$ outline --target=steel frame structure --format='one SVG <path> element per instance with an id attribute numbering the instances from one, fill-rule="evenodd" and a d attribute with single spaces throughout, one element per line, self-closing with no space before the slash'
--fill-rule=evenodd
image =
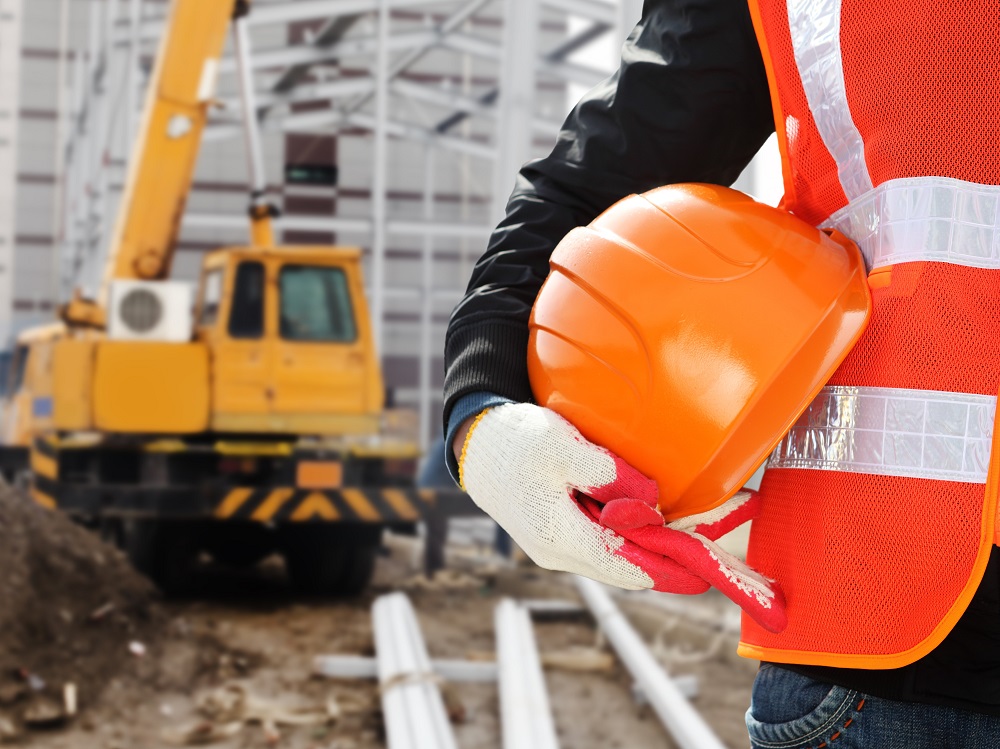
<path id="1" fill-rule="evenodd" d="M 457 254 L 467 271 L 501 213 L 519 164 L 551 145 L 560 126 L 558 117 L 540 112 L 538 86 L 593 85 L 611 72 L 572 59 L 575 52 L 603 35 L 622 40 L 640 16 L 641 0 L 256 0 L 247 21 L 254 81 L 255 116 L 265 139 L 269 133 L 323 134 L 366 133 L 372 145 L 370 195 L 364 215 L 286 216 L 276 221 L 277 230 L 344 233 L 364 238 L 370 307 L 380 351 L 391 322 L 386 308 L 403 305 L 419 320 L 418 406 L 423 440 L 436 429 L 433 363 L 435 309 L 458 302 L 466 279 L 442 283 L 434 269 L 443 253 Z M 89 48 L 75 57 L 68 111 L 60 112 L 65 138 L 57 181 L 66 197 L 61 202 L 60 301 L 65 300 L 76 285 L 86 288 L 107 249 L 115 183 L 125 171 L 143 84 L 140 71 L 162 29 L 163 4 L 139 0 L 90 0 Z M 420 218 L 395 214 L 390 203 L 392 150 L 397 142 L 416 143 L 423 155 Z M 207 142 L 243 136 L 242 108 L 236 87 L 236 66 L 231 49 L 220 62 L 219 110 L 204 133 Z M 462 201 L 474 192 L 477 201 L 490 207 L 470 219 L 444 220 L 435 193 L 445 169 L 462 173 Z M 404 287 L 387 281 L 387 251 L 390 242 L 407 246 L 419 256 L 420 272 Z M 247 232 L 245 215 L 187 212 L 183 228 Z M 304 42 L 265 48 L 254 40 L 256 30 L 308 23 Z M 428 59 L 464 72 L 462 88 L 420 73 Z M 350 60 L 350 76 L 337 63 Z M 493 81 L 492 85 L 472 85 L 472 79 Z M 463 201 L 462 217 L 472 215 Z"/>
<path id="2" fill-rule="evenodd" d="M 17 181 L 20 69 L 22 0 L 0 0 L 0 299 L 10 299 L 13 286 L 13 269 L 15 230 L 15 193 Z M 11 309 L 0 311 L 0 333 L 5 339 L 9 334 L 11 319 Z"/>

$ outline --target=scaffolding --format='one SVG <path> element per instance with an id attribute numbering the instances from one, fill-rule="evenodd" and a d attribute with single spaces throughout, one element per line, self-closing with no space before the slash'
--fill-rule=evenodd
<path id="1" fill-rule="evenodd" d="M 247 19 L 257 122 L 266 140 L 295 135 L 326 137 L 349 134 L 369 153 L 365 200 L 338 199 L 341 185 L 314 188 L 285 186 L 284 196 L 322 196 L 335 208 L 324 215 L 305 215 L 287 210 L 275 225 L 286 237 L 321 234 L 364 249 L 368 299 L 378 348 L 385 358 L 405 350 L 404 360 L 416 364 L 415 386 L 403 401 L 418 409 L 423 441 L 438 430 L 440 353 L 446 316 L 461 297 L 470 269 L 502 211 L 519 165 L 551 147 L 559 130 L 567 84 L 594 86 L 612 71 L 573 57 L 600 38 L 622 41 L 640 16 L 641 0 L 461 0 L 304 0 L 273 2 L 258 0 Z M 92 290 L 112 229 L 116 186 L 125 172 L 147 67 L 164 20 L 165 5 L 147 0 L 90 0 L 87 47 L 74 54 L 67 103 L 58 114 L 64 139 L 55 179 L 65 198 L 59 202 L 58 295 L 64 301 L 75 287 Z M 235 59 L 231 48 L 219 63 L 218 102 L 205 133 L 203 151 L 244 133 Z M 246 241 L 245 212 L 201 210 L 191 204 L 183 219 L 183 232 L 208 232 Z M 420 174 L 416 211 L 393 202 L 395 175 L 401 163 Z M 450 202 L 439 195 L 446 180 L 452 189 Z M 269 174 L 273 185 L 282 175 Z"/>

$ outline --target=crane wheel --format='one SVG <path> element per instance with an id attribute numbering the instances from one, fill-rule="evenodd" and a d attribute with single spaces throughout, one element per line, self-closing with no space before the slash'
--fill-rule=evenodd
<path id="1" fill-rule="evenodd" d="M 356 596 L 363 592 L 371 580 L 381 543 L 381 527 L 348 528 L 337 525 L 319 524 L 286 528 L 281 546 L 288 573 L 294 587 L 304 594 L 343 597 Z"/>
<path id="2" fill-rule="evenodd" d="M 191 591 L 192 583 L 196 576 L 192 573 L 199 553 L 199 529 L 194 524 L 187 522 L 142 519 L 125 521 L 122 531 L 125 553 L 135 568 L 148 577 L 168 596 L 179 596 Z"/>
<path id="3" fill-rule="evenodd" d="M 252 522 L 223 522 L 210 525 L 203 537 L 204 548 L 216 562 L 235 568 L 250 568 L 275 551 L 275 535 L 272 529 L 260 523 Z"/>

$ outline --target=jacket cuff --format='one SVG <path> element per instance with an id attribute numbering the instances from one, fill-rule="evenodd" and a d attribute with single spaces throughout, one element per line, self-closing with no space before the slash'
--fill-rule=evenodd
<path id="1" fill-rule="evenodd" d="M 447 425 L 445 441 L 445 460 L 452 479 L 459 484 L 458 463 L 452 446 L 457 432 L 462 424 L 469 418 L 478 414 L 487 409 L 511 403 L 512 401 L 494 393 L 484 392 L 478 392 L 465 395 L 455 402 Z"/>
<path id="2" fill-rule="evenodd" d="M 459 399 L 471 393 L 492 393 L 513 402 L 533 402 L 527 370 L 528 329 L 525 322 L 505 321 L 474 321 L 449 331 L 445 346 L 444 425 L 449 425 L 451 413 Z"/>

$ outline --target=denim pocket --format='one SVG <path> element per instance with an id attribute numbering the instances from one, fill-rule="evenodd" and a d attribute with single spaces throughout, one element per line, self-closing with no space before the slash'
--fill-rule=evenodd
<path id="1" fill-rule="evenodd" d="M 751 707 L 746 713 L 746 724 L 753 749 L 807 749 L 829 743 L 839 737 L 844 728 L 851 723 L 860 697 L 856 691 L 821 683 L 810 678 L 770 664 L 763 664 L 755 680 Z"/>

